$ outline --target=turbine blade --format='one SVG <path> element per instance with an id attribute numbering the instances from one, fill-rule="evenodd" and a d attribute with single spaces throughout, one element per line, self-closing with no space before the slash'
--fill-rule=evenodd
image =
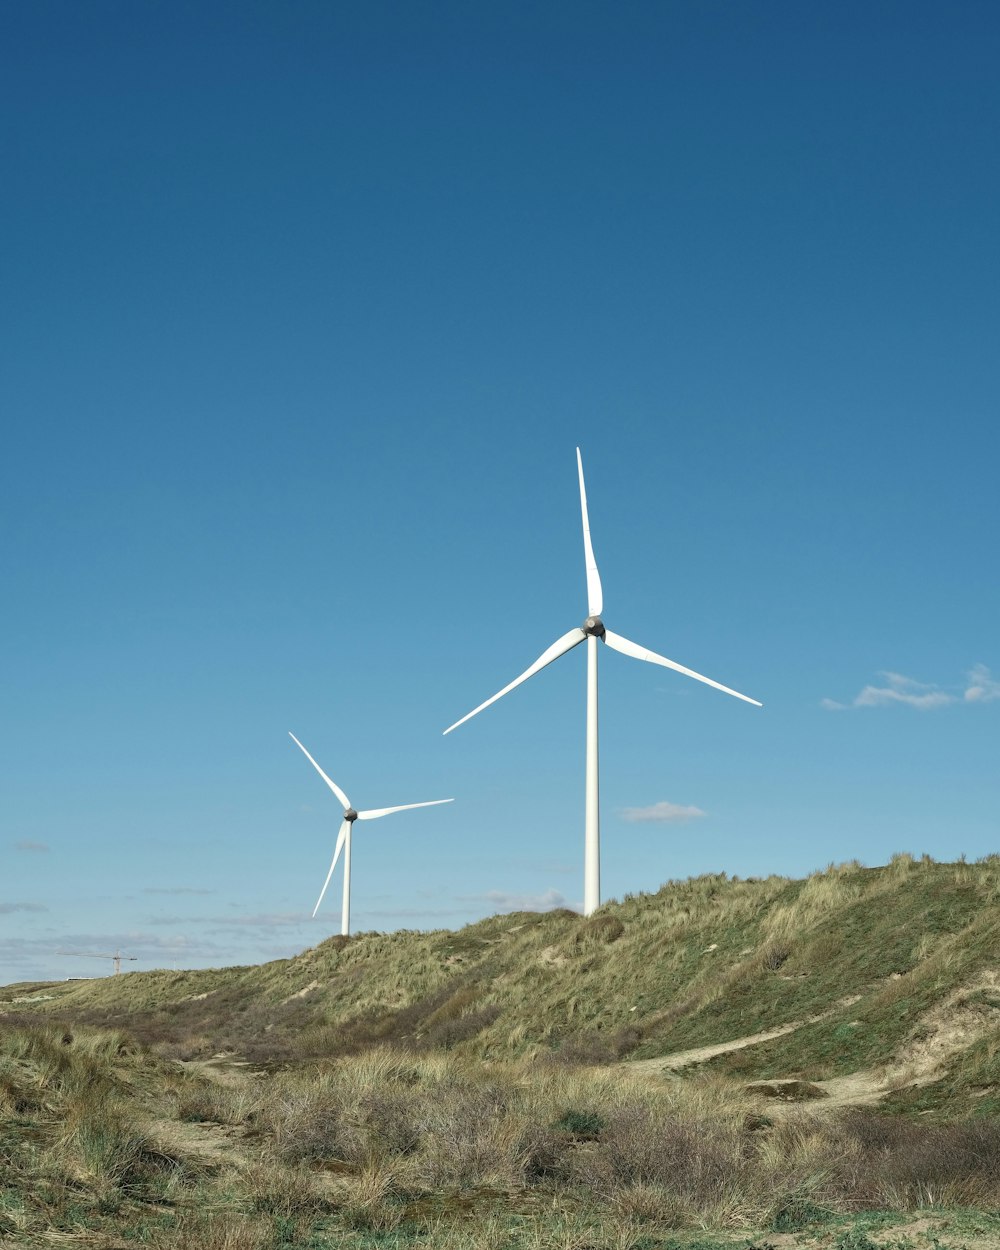
<path id="1" fill-rule="evenodd" d="M 349 822 L 343 821 L 341 825 L 332 862 L 321 892 L 313 911 L 312 915 L 314 919 L 323 900 L 345 842 L 349 828 Z"/>
<path id="2" fill-rule="evenodd" d="M 448 799 L 424 802 L 378 809 L 372 809 L 358 813 L 358 820 L 372 820 L 400 811 L 452 802 L 454 799 Z"/>
<path id="3" fill-rule="evenodd" d="M 351 805 L 346 795 L 335 782 L 331 780 L 301 743 L 293 734 L 289 733 L 289 735 L 292 739 L 300 748 L 313 766 L 344 807 L 345 811 L 349 809 Z"/>
<path id="4" fill-rule="evenodd" d="M 591 538 L 581 453 L 577 447 L 577 454 L 585 555 L 588 598 L 588 613 L 592 616 L 599 616 L 603 609 L 603 594 L 601 581 L 594 554 Z"/>
<path id="5" fill-rule="evenodd" d="M 606 631 L 604 639 L 608 646 L 627 656 L 667 667 L 697 680 L 735 697 L 759 707 L 763 705 L 758 701 L 740 693 L 690 669 L 644 648 L 610 631 Z"/>
<path id="6" fill-rule="evenodd" d="M 545 651 L 527 670 L 489 699 L 484 702 L 443 732 L 447 734 L 483 710 L 585 639 L 587 635 L 578 626 L 567 633 Z"/>

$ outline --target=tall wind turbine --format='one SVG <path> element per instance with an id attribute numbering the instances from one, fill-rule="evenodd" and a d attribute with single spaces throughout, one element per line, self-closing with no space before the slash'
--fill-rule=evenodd
<path id="1" fill-rule="evenodd" d="M 587 917 L 600 906 L 600 853 L 599 820 L 597 643 L 599 638 L 613 649 L 627 656 L 672 669 L 758 707 L 761 703 L 656 653 L 650 651 L 607 629 L 602 621 L 603 593 L 591 539 L 581 453 L 577 447 L 577 454 L 588 599 L 588 616 L 581 626 L 572 629 L 549 647 L 528 669 L 493 696 L 444 731 L 449 733 L 586 639 L 588 645 L 586 740 L 584 913 Z"/>
<path id="2" fill-rule="evenodd" d="M 290 733 L 290 737 L 299 747 L 344 808 L 344 814 L 330 868 L 312 915 L 315 916 L 322 902 L 342 850 L 345 854 L 341 933 L 348 936 L 350 920 L 351 837 L 355 820 L 373 820 L 400 811 L 452 802 L 453 798 L 363 811 L 355 810 L 342 789 L 330 779 L 298 739 Z"/>

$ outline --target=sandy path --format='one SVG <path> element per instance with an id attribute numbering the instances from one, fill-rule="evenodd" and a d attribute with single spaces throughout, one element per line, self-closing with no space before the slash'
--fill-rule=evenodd
<path id="1" fill-rule="evenodd" d="M 717 1044 L 695 1048 L 652 1059 L 630 1061 L 624 1065 L 630 1071 L 650 1075 L 669 1074 L 681 1068 L 702 1062 L 720 1055 L 742 1049 L 780 1037 L 796 1030 L 811 1021 L 804 1020 L 789 1023 L 771 1030 Z"/>
<path id="2" fill-rule="evenodd" d="M 672 1078 L 682 1069 L 728 1053 L 754 1046 L 791 1033 L 807 1024 L 814 1023 L 833 1013 L 829 1011 L 807 1019 L 788 1023 L 773 1029 L 711 1045 L 693 1048 L 652 1059 L 632 1061 L 622 1065 L 626 1070 L 648 1077 Z M 861 1070 L 847 1076 L 806 1082 L 815 1090 L 822 1091 L 823 1098 L 808 1099 L 811 1109 L 833 1110 L 837 1108 L 877 1103 L 888 1091 L 888 1073 L 878 1080 L 873 1072 Z M 796 1086 L 801 1083 L 795 1078 L 773 1078 L 747 1083 L 779 1088 L 784 1085 Z M 801 1100 L 793 1096 L 784 1099 L 779 1095 L 774 1100 L 775 1109 L 801 1104 Z M 841 1001 L 838 1007 L 852 999 Z"/>
<path id="3" fill-rule="evenodd" d="M 958 988 L 920 1018 L 921 1028 L 914 1040 L 903 1044 L 892 1065 L 873 1071 L 862 1069 L 844 1076 L 805 1083 L 824 1096 L 810 1101 L 810 1106 L 817 1110 L 876 1104 L 893 1089 L 932 1083 L 940 1077 L 948 1057 L 966 1048 L 1000 1021 L 1000 1007 L 968 999 L 970 994 L 983 989 L 996 989 L 1000 983 L 1000 972 L 986 969 L 970 984 Z M 805 1020 L 792 1022 L 770 1030 L 708 1046 L 694 1048 L 655 1058 L 623 1063 L 623 1069 L 651 1078 L 673 1078 L 682 1069 L 724 1054 L 758 1045 L 819 1021 L 858 1000 L 857 995 L 840 1000 L 833 1009 Z M 796 1078 L 771 1078 L 746 1083 L 770 1088 L 776 1109 L 802 1102 L 790 1089 L 786 1098 L 774 1087 L 800 1085 Z"/>
<path id="4" fill-rule="evenodd" d="M 225 1055 L 215 1055 L 209 1059 L 180 1061 L 182 1067 L 192 1074 L 203 1076 L 220 1084 L 231 1086 L 243 1085 L 247 1079 L 259 1075 L 247 1061 L 233 1059 Z"/>
<path id="5" fill-rule="evenodd" d="M 229 1126 L 214 1122 L 155 1119 L 148 1122 L 148 1129 L 153 1139 L 169 1150 L 195 1157 L 204 1161 L 220 1164 L 232 1164 L 241 1153 L 240 1144 L 245 1134 L 242 1128 Z"/>
<path id="6" fill-rule="evenodd" d="M 164 1119 L 153 1119 L 148 1124 L 150 1133 L 166 1147 L 195 1156 L 205 1161 L 220 1164 L 233 1164 L 246 1152 L 242 1144 L 247 1134 L 246 1127 L 211 1121 Z M 189 1072 L 228 1087 L 244 1086 L 259 1075 L 247 1062 L 234 1060 L 224 1055 L 218 1055 L 206 1060 L 181 1061 L 181 1066 Z"/>

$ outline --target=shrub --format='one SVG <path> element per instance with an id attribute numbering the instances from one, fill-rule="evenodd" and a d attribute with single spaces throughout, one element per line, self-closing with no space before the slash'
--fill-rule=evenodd
<path id="1" fill-rule="evenodd" d="M 600 1066 L 618 1062 L 635 1049 L 643 1039 L 641 1029 L 629 1026 L 608 1034 L 590 1030 L 582 1030 L 566 1039 L 558 1050 L 547 1056 L 553 1063 L 586 1066 Z"/>
<path id="2" fill-rule="evenodd" d="M 795 1193 L 782 1196 L 774 1206 L 769 1223 L 770 1228 L 776 1232 L 796 1232 L 829 1219 L 830 1211 L 816 1204 L 810 1197 Z"/>
<path id="3" fill-rule="evenodd" d="M 834 1242 L 835 1250 L 878 1250 L 877 1244 L 872 1241 L 863 1227 L 854 1226 L 840 1233 Z"/>
<path id="4" fill-rule="evenodd" d="M 361 1134 L 344 1120 L 336 1090 L 323 1080 L 311 1084 L 286 1082 L 273 1088 L 270 1099 L 261 1107 L 260 1126 L 268 1134 L 279 1157 L 288 1162 L 295 1163 L 320 1159 L 365 1157 L 364 1144 Z"/>
<path id="5" fill-rule="evenodd" d="M 95 1182 L 103 1194 L 112 1188 L 130 1192 L 140 1191 L 150 1183 L 163 1175 L 180 1171 L 182 1165 L 177 1157 L 157 1146 L 134 1122 L 127 1107 L 119 1103 L 72 1107 L 57 1149 L 63 1158 L 83 1176 Z"/>
<path id="6" fill-rule="evenodd" d="M 421 1040 L 424 1046 L 449 1050 L 462 1042 L 469 1040 L 494 1023 L 501 1013 L 499 1006 L 489 1005 L 479 1009 L 439 1021 L 427 1031 Z"/>
<path id="7" fill-rule="evenodd" d="M 827 1132 L 830 1153 L 839 1152 L 838 1182 L 843 1195 L 866 1207 L 896 1206 L 905 1208 L 946 1205 L 996 1205 L 1000 1199 L 1000 1123 L 994 1120 L 977 1120 L 944 1125 L 929 1125 L 855 1109 L 830 1126 Z"/>
<path id="8" fill-rule="evenodd" d="M 242 1171 L 241 1180 L 254 1210 L 285 1218 L 312 1215 L 328 1208 L 329 1204 L 318 1188 L 316 1179 L 310 1171 L 302 1167 L 288 1168 L 273 1163 L 259 1162 L 248 1166 Z"/>
<path id="9" fill-rule="evenodd" d="M 569 1109 L 556 1122 L 553 1127 L 569 1134 L 578 1140 L 585 1141 L 593 1141 L 598 1139 L 605 1124 L 604 1118 L 595 1111 L 581 1111 Z"/>
<path id="10" fill-rule="evenodd" d="M 790 951 L 786 946 L 778 944 L 772 944 L 764 948 L 760 955 L 760 964 L 763 969 L 769 971 L 778 971 L 787 961 L 790 956 Z"/>
<path id="11" fill-rule="evenodd" d="M 224 1085 L 209 1079 L 196 1079 L 184 1083 L 177 1095 L 175 1114 L 178 1119 L 193 1122 L 212 1122 L 233 1125 L 241 1125 L 253 1118 L 260 1099 L 260 1092 L 238 1085 Z"/>
<path id="12" fill-rule="evenodd" d="M 398 1227 L 403 1218 L 403 1206 L 399 1200 L 401 1192 L 401 1178 L 398 1167 L 370 1162 L 358 1175 L 343 1183 L 340 1197 L 342 1217 L 350 1227 L 377 1232 L 386 1232 Z"/>

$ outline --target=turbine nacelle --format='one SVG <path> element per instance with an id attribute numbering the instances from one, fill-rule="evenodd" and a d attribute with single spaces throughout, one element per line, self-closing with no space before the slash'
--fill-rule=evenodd
<path id="1" fill-rule="evenodd" d="M 359 815 L 358 811 L 351 807 L 349 807 L 345 812 L 343 818 L 345 822 L 352 823 L 358 819 Z"/>
<path id="2" fill-rule="evenodd" d="M 601 638 L 605 637 L 606 631 L 603 621 L 600 616 L 594 615 L 588 617 L 583 623 L 581 627 L 583 631 L 586 635 Z"/>

